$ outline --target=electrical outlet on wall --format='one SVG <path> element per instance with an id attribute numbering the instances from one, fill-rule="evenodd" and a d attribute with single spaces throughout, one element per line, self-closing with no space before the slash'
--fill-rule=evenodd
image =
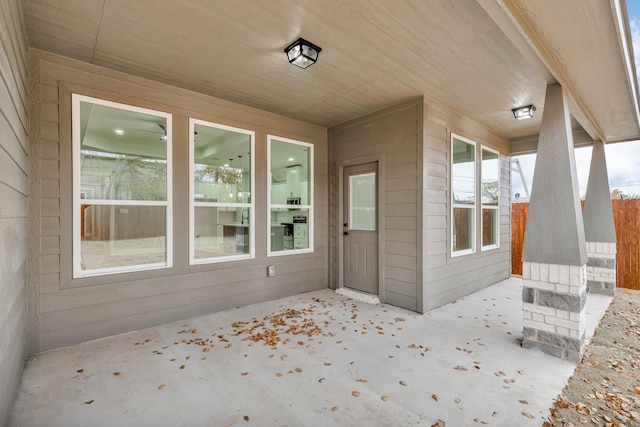
<path id="1" fill-rule="evenodd" d="M 269 265 L 267 268 L 267 273 L 268 277 L 274 277 L 275 275 L 275 266 L 273 265 Z"/>

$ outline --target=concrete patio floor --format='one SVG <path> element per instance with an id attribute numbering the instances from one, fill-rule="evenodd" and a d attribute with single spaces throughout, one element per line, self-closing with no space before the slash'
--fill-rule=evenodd
<path id="1" fill-rule="evenodd" d="M 439 418 L 449 426 L 497 425 L 540 426 L 554 398 L 559 394 L 577 365 L 534 351 L 521 349 L 522 327 L 521 279 L 512 278 L 423 315 L 387 305 L 372 305 L 323 290 L 221 312 L 42 353 L 28 358 L 10 426 L 219 426 L 240 425 L 311 426 L 352 425 L 433 425 Z M 589 294 L 587 304 L 590 337 L 612 298 Z"/>

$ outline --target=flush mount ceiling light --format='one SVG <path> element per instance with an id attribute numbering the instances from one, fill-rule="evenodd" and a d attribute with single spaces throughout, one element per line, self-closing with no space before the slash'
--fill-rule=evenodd
<path id="1" fill-rule="evenodd" d="M 313 44 L 302 38 L 300 38 L 284 49 L 284 51 L 287 55 L 288 61 L 292 64 L 304 69 L 312 65 L 317 61 L 321 48 Z"/>
<path id="2" fill-rule="evenodd" d="M 515 119 L 519 120 L 523 120 L 532 118 L 533 117 L 536 110 L 536 109 L 533 105 L 529 105 L 521 107 L 513 109 L 512 110 Z"/>

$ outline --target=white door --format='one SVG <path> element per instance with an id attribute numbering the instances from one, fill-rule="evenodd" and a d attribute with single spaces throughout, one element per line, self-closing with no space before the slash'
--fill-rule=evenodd
<path id="1" fill-rule="evenodd" d="M 357 290 L 378 295 L 378 244 L 377 215 L 377 162 L 344 168 L 344 199 L 343 203 L 344 211 L 343 237 L 344 241 L 344 286 Z"/>

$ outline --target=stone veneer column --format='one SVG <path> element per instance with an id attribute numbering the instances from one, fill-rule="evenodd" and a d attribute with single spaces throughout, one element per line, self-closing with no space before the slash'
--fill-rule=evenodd
<path id="1" fill-rule="evenodd" d="M 616 235 L 605 154 L 603 141 L 596 141 L 593 145 L 591 164 L 583 213 L 587 251 L 587 285 L 589 292 L 597 293 L 614 296 L 616 287 Z"/>
<path id="2" fill-rule="evenodd" d="M 547 86 L 539 140 L 523 249 L 523 347 L 540 350 L 551 355 L 576 362 L 580 361 L 585 348 L 586 304 L 586 265 L 587 261 L 585 233 L 579 196 L 570 116 L 562 87 L 556 83 Z"/>
<path id="3" fill-rule="evenodd" d="M 614 296 L 616 287 L 616 243 L 604 242 L 587 242 L 587 254 L 588 258 L 586 270 L 587 278 L 587 287 L 589 292 Z"/>
<path id="4" fill-rule="evenodd" d="M 523 317 L 524 335 L 523 348 L 536 349 L 559 358 L 578 362 L 582 357 L 586 345 L 585 340 L 586 313 L 584 309 L 586 301 L 586 266 L 575 266 L 530 262 L 523 262 Z"/>

